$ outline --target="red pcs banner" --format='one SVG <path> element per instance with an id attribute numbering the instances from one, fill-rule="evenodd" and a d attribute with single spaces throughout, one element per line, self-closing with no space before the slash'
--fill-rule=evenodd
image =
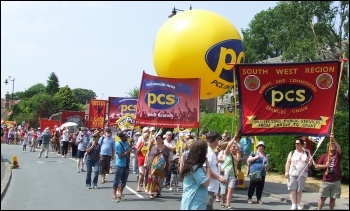
<path id="1" fill-rule="evenodd" d="M 199 107 L 200 93 L 199 89 L 200 83 L 200 79 L 196 78 L 184 79 L 170 78 L 158 77 L 146 74 L 144 71 L 143 74 L 138 101 L 135 122 L 134 126 L 150 126 L 170 128 L 177 128 L 178 126 L 181 128 L 199 128 Z"/>
<path id="2" fill-rule="evenodd" d="M 244 135 L 297 135 L 324 136 L 328 135 L 330 131 L 335 110 L 335 106 L 340 74 L 340 61 L 326 61 L 324 62 L 298 63 L 264 64 L 240 64 L 236 66 L 236 71 L 238 86 L 240 109 L 240 125 L 239 134 Z"/>

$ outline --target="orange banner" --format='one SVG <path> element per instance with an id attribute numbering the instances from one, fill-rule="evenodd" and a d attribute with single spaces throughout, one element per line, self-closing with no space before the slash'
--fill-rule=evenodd
<path id="1" fill-rule="evenodd" d="M 107 101 L 105 100 L 98 100 L 92 99 L 90 100 L 89 109 L 89 119 L 88 126 L 90 129 L 93 128 L 104 128 L 104 122 L 106 113 L 106 109 Z"/>

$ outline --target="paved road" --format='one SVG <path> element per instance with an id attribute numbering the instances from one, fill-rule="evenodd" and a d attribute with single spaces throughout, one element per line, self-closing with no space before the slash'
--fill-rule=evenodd
<path id="1" fill-rule="evenodd" d="M 151 200 L 143 193 L 139 194 L 135 192 L 136 186 L 136 175 L 130 174 L 128 183 L 125 191 L 125 195 L 128 200 L 117 203 L 111 202 L 112 182 L 114 175 L 107 175 L 107 184 L 99 184 L 100 188 L 99 190 L 85 188 L 85 181 L 86 173 L 77 173 L 75 159 L 69 158 L 63 158 L 50 152 L 48 159 L 37 157 L 38 152 L 28 152 L 23 153 L 20 146 L 16 146 L 3 144 L 1 148 L 1 155 L 11 161 L 13 154 L 18 156 L 20 168 L 12 170 L 12 176 L 10 184 L 3 199 L 3 190 L 2 191 L 2 198 L 1 209 L 7 210 L 12 209 L 29 209 L 50 210 L 57 209 L 61 210 L 70 209 L 77 209 L 81 210 L 94 209 L 125 209 L 129 210 L 133 209 L 142 210 L 178 210 L 180 206 L 182 191 L 169 191 L 164 189 L 163 194 L 164 198 Z M 289 194 L 286 188 L 285 184 L 273 183 L 266 183 L 263 197 L 264 205 L 254 204 L 247 204 L 247 190 L 235 190 L 232 205 L 235 209 L 254 210 L 260 209 L 271 210 L 290 209 L 290 204 L 287 199 Z M 318 194 L 309 192 L 303 195 L 304 204 L 305 209 L 311 209 L 312 206 L 316 206 Z M 349 209 L 348 200 L 337 201 L 337 209 Z M 5 171 L 5 162 L 1 162 L 1 169 L 2 189 L 3 189 L 3 174 Z M 220 203 L 215 203 L 214 208 L 220 211 Z"/>

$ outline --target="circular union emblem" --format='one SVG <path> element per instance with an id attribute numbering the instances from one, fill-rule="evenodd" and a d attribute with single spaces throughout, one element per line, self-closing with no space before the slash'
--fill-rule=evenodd
<path id="1" fill-rule="evenodd" d="M 329 89 L 332 85 L 333 83 L 333 79 L 331 75 L 327 73 L 322 73 L 324 74 L 321 74 L 317 77 L 316 82 L 317 86 L 321 89 Z"/>
<path id="2" fill-rule="evenodd" d="M 260 81 L 258 77 L 254 75 L 250 75 L 245 78 L 244 83 L 245 86 L 248 90 L 253 91 L 259 88 L 260 86 Z"/>

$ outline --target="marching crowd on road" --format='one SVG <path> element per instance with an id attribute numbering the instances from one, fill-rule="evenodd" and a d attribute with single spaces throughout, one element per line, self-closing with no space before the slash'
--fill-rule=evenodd
<path id="1" fill-rule="evenodd" d="M 233 197 L 235 188 L 239 185 L 239 175 L 242 171 L 242 166 L 248 165 L 246 174 L 250 179 L 247 195 L 247 204 L 257 203 L 263 205 L 262 195 L 265 183 L 265 179 L 269 166 L 269 157 L 265 150 L 266 146 L 263 141 L 259 141 L 254 149 L 254 142 L 250 136 L 240 137 L 237 133 L 232 139 L 226 131 L 221 135 L 215 131 L 208 131 L 204 136 L 202 132 L 204 127 L 199 131 L 198 139 L 195 133 L 189 133 L 183 136 L 168 130 L 164 135 L 162 129 L 156 131 L 155 127 L 144 127 L 139 130 L 117 130 L 114 137 L 110 128 L 90 130 L 84 127 L 72 132 L 66 127 L 60 128 L 56 126 L 51 130 L 38 128 L 29 129 L 18 127 L 1 129 L 2 143 L 23 145 L 22 151 L 39 152 L 37 156 L 41 158 L 44 152 L 47 159 L 50 150 L 66 158 L 68 154 L 77 159 L 77 173 L 86 172 L 85 186 L 89 189 L 98 189 L 99 176 L 101 184 L 106 183 L 106 174 L 112 174 L 112 166 L 115 166 L 112 194 L 112 202 L 118 203 L 125 198 L 123 192 L 127 184 L 130 172 L 137 174 L 137 192 L 145 192 L 150 200 L 162 196 L 162 189 L 166 188 L 171 191 L 177 191 L 181 183 L 183 190 L 180 210 L 212 210 L 214 201 L 221 202 L 221 208 L 233 211 L 234 203 Z M 291 210 L 299 210 L 303 209 L 301 202 L 309 167 L 313 164 L 316 169 L 324 171 L 319 193 L 318 209 L 321 210 L 326 199 L 330 198 L 329 209 L 334 209 L 335 201 L 340 198 L 341 178 L 340 162 L 342 155 L 342 149 L 331 133 L 328 153 L 323 154 L 316 163 L 307 147 L 305 137 L 298 137 L 295 142 L 295 148 L 288 154 L 285 166 L 285 176 L 288 180 L 286 189 L 290 190 Z M 252 200 L 255 192 L 256 201 Z"/>

